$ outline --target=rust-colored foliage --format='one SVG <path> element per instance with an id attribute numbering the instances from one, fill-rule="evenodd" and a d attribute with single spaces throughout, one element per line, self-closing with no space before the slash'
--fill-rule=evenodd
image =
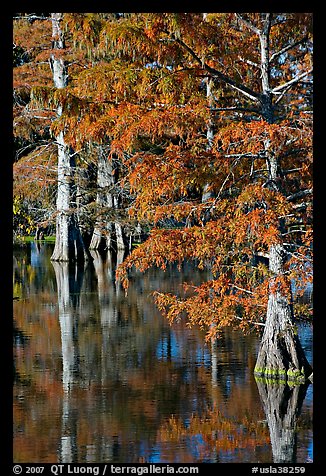
<path id="1" fill-rule="evenodd" d="M 69 86 L 56 92 L 49 81 L 40 80 L 32 95 L 29 110 L 33 107 L 43 111 L 44 121 L 51 121 L 51 134 L 64 133 L 66 142 L 86 158 L 89 143 L 110 145 L 109 159 L 120 160 L 121 190 L 131 220 L 138 220 L 149 232 L 148 240 L 135 249 L 119 269 L 117 275 L 127 289 L 129 270 L 134 266 L 143 271 L 152 266 L 166 267 L 167 263 L 192 259 L 201 267 L 211 267 L 213 280 L 193 289 L 193 294 L 184 299 L 158 293 L 156 297 L 158 306 L 172 321 L 185 312 L 190 323 L 206 327 L 209 338 L 226 325 L 236 325 L 245 330 L 255 327 L 259 329 L 264 322 L 268 292 L 278 289 L 291 299 L 290 282 L 296 280 L 298 294 L 311 279 L 312 228 L 312 128 L 311 121 L 312 15 L 292 13 L 277 14 L 193 13 L 70 13 L 64 15 L 66 38 L 65 59 L 71 63 Z M 27 38 L 35 50 L 33 61 L 15 68 L 22 88 L 31 88 L 35 83 L 24 81 L 25 68 L 45 67 L 42 62 L 37 67 L 37 58 L 43 59 L 51 46 L 42 46 L 49 38 L 49 21 L 29 23 L 21 18 L 15 31 L 17 43 L 25 47 L 22 33 L 27 30 Z M 281 242 L 287 254 L 283 274 L 269 287 L 271 277 L 265 264 L 256 262 L 259 255 L 267 256 L 270 246 Z M 272 118 L 266 112 L 263 78 L 261 33 L 269 20 L 268 69 Z M 55 121 L 51 115 L 59 103 L 63 113 Z M 22 122 L 22 110 L 17 108 L 17 126 Z M 277 169 L 271 181 L 271 157 Z M 210 197 L 202 201 L 204 189 L 210 193 Z M 212 80 L 210 94 L 207 84 Z M 208 144 L 208 131 L 212 136 Z"/>

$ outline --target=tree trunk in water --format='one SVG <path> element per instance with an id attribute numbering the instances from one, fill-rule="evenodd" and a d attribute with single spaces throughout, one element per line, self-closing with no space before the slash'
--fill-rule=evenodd
<path id="1" fill-rule="evenodd" d="M 99 208 L 102 212 L 100 211 L 101 218 L 97 220 L 94 230 L 90 246 L 89 248 L 93 250 L 99 250 L 105 241 L 105 248 L 108 250 L 115 248 L 115 251 L 121 250 L 125 250 L 125 243 L 123 229 L 120 223 L 104 215 L 107 212 L 111 209 L 113 211 L 118 209 L 119 205 L 118 197 L 114 195 L 114 192 L 110 191 L 114 185 L 113 166 L 104 153 L 102 152 L 99 156 L 98 163 L 97 184 L 99 188 L 96 201 Z"/>
<path id="2" fill-rule="evenodd" d="M 258 389 L 265 413 L 269 429 L 274 463 L 296 463 L 297 435 L 297 422 L 306 393 L 307 385 L 302 385 L 290 386 L 282 384 L 277 385 L 259 381 L 257 381 Z"/>
<path id="3" fill-rule="evenodd" d="M 282 244 L 275 244 L 270 247 L 269 260 L 269 268 L 274 277 L 271 282 L 266 321 L 264 330 L 255 368 L 255 373 L 257 376 L 277 379 L 285 381 L 287 380 L 301 382 L 305 380 L 311 373 L 312 369 L 306 358 L 297 335 L 293 321 L 292 310 L 291 306 L 286 296 L 279 290 L 273 289 L 276 285 L 274 280 L 283 273 L 284 251 Z"/>
<path id="4" fill-rule="evenodd" d="M 291 303 L 278 287 L 277 279 L 284 277 L 284 266 L 286 258 L 286 254 L 282 243 L 270 245 L 269 254 L 269 270 L 272 276 L 270 284 L 268 305 L 265 326 L 255 368 L 255 375 L 262 377 L 273 378 L 277 380 L 303 382 L 311 373 L 311 367 L 306 358 L 295 329 Z M 271 124 L 275 122 L 274 109 L 270 85 L 270 61 L 269 57 L 270 31 L 272 18 L 270 13 L 266 13 L 263 27 L 259 32 L 261 56 L 261 82 L 263 91 L 260 99 L 263 116 L 267 123 Z M 281 194 L 280 173 L 280 167 L 279 160 L 272 149 L 270 139 L 266 138 L 264 146 L 265 150 L 268 179 L 264 186 Z M 279 224 L 280 236 L 284 231 L 284 223 L 280 219 Z M 288 289 L 288 295 L 291 296 L 291 289 Z"/>
<path id="5" fill-rule="evenodd" d="M 56 232 L 56 236 L 55 247 L 51 259 L 53 261 L 80 261 L 88 259 L 88 254 L 83 241 L 79 228 L 75 210 L 71 208 L 72 204 L 73 188 L 73 165 L 70 158 L 69 149 L 64 140 L 62 131 L 57 138 L 58 148 L 58 180 L 57 203 Z"/>
<path id="6" fill-rule="evenodd" d="M 106 210 L 113 209 L 113 199 L 112 194 L 109 190 L 114 184 L 114 180 L 112 174 L 112 166 L 103 152 L 102 150 L 98 157 L 97 184 L 99 188 L 96 200 L 98 207 Z M 101 218 L 98 219 L 95 226 L 89 248 L 92 250 L 99 250 L 104 242 L 106 249 L 110 250 L 112 246 L 112 240 L 113 226 L 112 222 L 105 217 L 103 217 L 103 213 L 100 211 Z"/>
<path id="7" fill-rule="evenodd" d="M 65 142 L 63 132 L 60 132 L 56 139 L 58 146 L 58 179 L 57 202 L 56 233 L 56 239 L 54 251 L 51 260 L 56 261 L 83 260 L 88 258 L 88 254 L 83 242 L 78 224 L 78 220 L 75 211 L 72 207 L 72 202 L 74 181 L 73 174 L 73 165 L 68 145 Z M 50 63 L 55 87 L 61 89 L 67 86 L 68 82 L 68 72 L 64 60 L 52 53 Z M 62 17 L 62 13 L 51 13 L 52 23 L 53 49 L 65 49 L 63 36 L 60 24 Z M 58 117 L 62 114 L 62 106 L 59 106 L 57 112 Z"/>

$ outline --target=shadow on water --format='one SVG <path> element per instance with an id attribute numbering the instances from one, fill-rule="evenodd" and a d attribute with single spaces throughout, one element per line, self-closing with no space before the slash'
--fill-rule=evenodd
<path id="1" fill-rule="evenodd" d="M 51 245 L 42 245 L 38 248 L 32 245 L 30 251 L 16 250 L 14 261 L 14 280 L 18 300 L 14 302 L 15 332 L 14 338 L 16 379 L 14 391 L 14 446 L 15 462 L 87 463 L 102 462 L 125 463 L 148 462 L 159 463 L 222 462 L 305 462 L 310 458 L 312 406 L 311 392 L 305 399 L 306 389 L 299 387 L 271 386 L 254 380 L 253 371 L 259 343 L 255 335 L 248 336 L 226 329 L 221 339 L 213 344 L 205 344 L 203 332 L 189 329 L 182 320 L 170 327 L 154 306 L 150 293 L 155 290 L 178 292 L 181 283 L 185 281 L 197 284 L 206 276 L 187 262 L 180 273 L 172 266 L 166 274 L 159 270 L 152 270 L 144 274 L 134 273 L 127 297 L 115 280 L 115 268 L 124 257 L 92 251 L 93 261 L 84 266 L 50 261 Z M 311 351 L 311 340 L 305 329 L 306 348 Z"/>

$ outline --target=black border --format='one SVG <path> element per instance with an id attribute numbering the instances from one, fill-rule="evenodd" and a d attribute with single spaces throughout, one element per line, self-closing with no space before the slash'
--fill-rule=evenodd
<path id="1" fill-rule="evenodd" d="M 314 371 L 314 396 L 313 400 L 314 416 L 314 462 L 310 464 L 296 464 L 306 468 L 305 474 L 320 474 L 323 456 L 323 440 L 322 411 L 324 407 L 322 387 L 323 370 L 322 365 L 323 360 L 322 349 L 324 339 L 322 328 L 324 318 L 322 308 L 323 278 L 322 274 L 323 240 L 322 230 L 324 225 L 325 197 L 322 191 L 323 184 L 322 165 L 322 143 L 324 132 L 324 117 L 321 101 L 323 96 L 321 92 L 323 78 L 322 71 L 324 52 L 322 46 L 323 34 L 322 29 L 325 16 L 322 10 L 322 3 L 314 4 L 310 2 L 300 5 L 300 2 L 251 2 L 247 4 L 232 2 L 227 2 L 223 5 L 216 1 L 196 2 L 195 4 L 187 2 L 171 2 L 153 3 L 119 1 L 116 7 L 120 10 L 136 12 L 150 12 L 155 11 L 174 12 L 187 10 L 193 12 L 205 10 L 206 11 L 261 11 L 262 7 L 267 10 L 306 11 L 313 13 L 314 23 L 314 155 L 314 228 L 315 232 L 314 241 L 314 343 L 313 347 Z M 12 408 L 13 361 L 12 340 L 13 329 L 12 322 L 12 187 L 12 153 L 13 147 L 12 134 L 12 19 L 14 12 L 27 8 L 25 2 L 12 2 L 12 12 L 1 13 L 1 39 L 0 43 L 1 73 L 1 148 L 2 154 L 0 180 L 1 205 L 0 226 L 1 253 L 3 257 L 0 275 L 0 288 L 2 301 L 1 310 L 1 350 L 0 361 L 2 366 L 1 405 L 1 419 L 0 468 L 6 467 L 3 473 L 9 476 L 12 472 L 13 453 L 12 442 L 13 429 Z M 217 463 L 203 464 L 193 464 L 200 468 L 199 474 L 207 470 L 214 470 L 220 474 L 226 474 L 231 471 L 242 475 L 251 473 L 251 468 L 257 464 L 253 463 L 229 463 L 225 466 Z M 93 11 L 94 4 L 84 5 L 78 2 L 55 3 L 56 9 L 60 11 Z M 104 10 L 113 6 L 108 2 L 96 2 L 96 11 Z M 41 9 L 30 2 L 27 11 Z M 46 471 L 42 474 L 51 474 L 50 465 L 46 465 Z M 258 468 L 269 467 L 258 463 Z M 271 468 L 283 465 L 271 464 Z"/>

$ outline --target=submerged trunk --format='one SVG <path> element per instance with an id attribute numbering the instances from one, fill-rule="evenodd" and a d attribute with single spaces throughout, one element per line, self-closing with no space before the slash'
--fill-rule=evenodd
<path id="1" fill-rule="evenodd" d="M 269 252 L 269 270 L 271 274 L 271 278 L 265 326 L 255 368 L 256 376 L 300 382 L 304 381 L 311 373 L 311 367 L 306 358 L 297 335 L 293 319 L 293 310 L 288 298 L 280 288 L 280 281 L 284 277 L 286 254 L 283 244 L 279 243 L 270 245 Z M 262 115 L 267 123 L 271 124 L 275 122 L 275 109 L 272 98 L 270 83 L 270 60 L 269 56 L 270 32 L 272 18 L 270 13 L 266 13 L 263 29 L 259 31 L 261 58 L 261 75 L 262 93 L 260 99 Z M 264 186 L 281 194 L 282 190 L 280 178 L 281 170 L 279 159 L 274 153 L 270 139 L 266 138 L 264 145 L 266 158 L 266 164 L 268 172 L 268 179 Z M 284 221 L 280 218 L 279 223 L 280 234 L 284 232 Z M 288 284 L 288 295 L 291 295 L 290 284 Z"/>
<path id="2" fill-rule="evenodd" d="M 297 459 L 296 455 L 297 443 L 297 422 L 306 393 L 307 385 L 290 386 L 282 384 L 277 385 L 258 381 L 257 384 L 260 396 L 266 416 L 269 429 L 274 463 L 296 463 Z"/>
<path id="3" fill-rule="evenodd" d="M 311 374 L 311 367 L 306 358 L 297 335 L 293 320 L 292 309 L 287 297 L 277 287 L 276 279 L 282 275 L 284 262 L 284 252 L 282 244 L 277 244 L 270 247 L 269 260 L 269 269 L 274 277 L 271 281 L 266 320 L 264 331 L 259 351 L 255 368 L 255 374 L 261 377 L 265 377 L 282 380 L 303 381 Z"/>
<path id="4" fill-rule="evenodd" d="M 58 149 L 58 179 L 57 202 L 56 231 L 56 239 L 54 251 L 51 260 L 56 261 L 82 260 L 88 258 L 88 254 L 86 249 L 79 229 L 77 217 L 72 203 L 74 186 L 73 165 L 68 145 L 65 142 L 64 135 L 61 131 L 56 138 Z M 68 83 L 68 74 L 66 65 L 63 59 L 53 53 L 50 58 L 50 63 L 55 87 L 59 89 L 65 88 Z M 60 24 L 62 17 L 62 13 L 52 13 L 51 17 L 52 19 L 53 49 L 65 49 L 63 36 Z M 60 105 L 57 110 L 58 117 L 62 114 L 62 106 Z"/>

